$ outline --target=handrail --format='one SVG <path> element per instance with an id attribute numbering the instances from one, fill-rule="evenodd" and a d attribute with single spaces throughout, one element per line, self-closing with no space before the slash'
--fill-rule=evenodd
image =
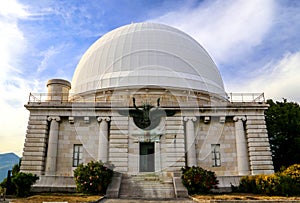
<path id="1" fill-rule="evenodd" d="M 28 104 L 31 103 L 52 102 L 58 102 L 62 103 L 71 102 L 78 103 L 85 102 L 97 102 L 101 96 L 106 96 L 104 95 L 91 95 L 90 97 L 77 95 L 74 95 L 66 93 L 30 93 L 29 96 Z M 232 103 L 242 102 L 243 103 L 264 103 L 265 101 L 264 93 L 228 93 L 228 101 Z M 116 98 L 115 102 L 120 102 L 120 100 Z"/>
<path id="2" fill-rule="evenodd" d="M 233 103 L 236 102 L 248 103 L 251 102 L 253 103 L 262 102 L 264 103 L 265 101 L 264 93 L 229 93 L 229 101 Z"/>
<path id="3" fill-rule="evenodd" d="M 29 102 L 36 102 L 41 103 L 41 96 L 40 99 L 39 99 L 31 93 L 29 95 Z"/>

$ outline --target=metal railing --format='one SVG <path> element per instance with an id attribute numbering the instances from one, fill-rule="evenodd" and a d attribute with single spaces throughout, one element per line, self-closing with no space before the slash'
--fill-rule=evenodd
<path id="1" fill-rule="evenodd" d="M 55 93 L 51 94 L 45 93 L 30 93 L 28 103 L 33 103 L 50 102 L 56 102 L 54 101 L 61 102 L 70 102 L 69 98 L 69 94 L 63 93 Z"/>
<path id="2" fill-rule="evenodd" d="M 83 102 L 91 102 L 104 101 L 106 100 L 100 98 L 103 96 L 103 97 L 106 95 L 91 95 L 87 97 L 87 96 L 74 95 L 66 93 L 51 93 L 53 94 L 45 93 L 30 93 L 29 96 L 28 104 L 31 103 L 53 102 L 67 103 L 68 102 L 74 102 L 78 103 Z M 247 103 L 264 103 L 265 101 L 264 93 L 229 93 L 227 94 L 228 98 L 227 97 L 228 101 L 232 103 L 238 102 Z M 111 101 L 114 102 L 114 98 L 110 97 Z M 116 100 L 116 102 L 120 102 L 120 100 Z"/>
<path id="3" fill-rule="evenodd" d="M 259 102 L 264 103 L 265 101 L 264 93 L 229 93 L 227 94 L 229 98 L 228 98 L 230 102 L 244 102 L 249 103 L 249 102 L 253 103 L 257 103 Z"/>

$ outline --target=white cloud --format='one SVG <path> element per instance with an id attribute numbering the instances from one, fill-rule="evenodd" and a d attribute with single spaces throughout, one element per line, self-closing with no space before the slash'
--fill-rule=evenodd
<path id="1" fill-rule="evenodd" d="M 16 62 L 12 56 L 17 56 L 23 53 L 24 50 L 26 45 L 23 34 L 18 28 L 16 20 L 13 20 L 9 18 L 3 18 L 3 16 L 1 12 L 0 14 L 0 45 L 1 43 L 0 50 L 0 54 L 1 58 L 0 63 L 1 67 L 0 72 L 0 76 L 2 80 L 6 75 L 9 71 L 15 71 L 17 70 L 13 66 Z"/>
<path id="2" fill-rule="evenodd" d="M 226 85 L 234 92 L 246 92 L 244 91 L 250 92 L 265 93 L 265 98 L 280 101 L 285 98 L 289 101 L 300 102 L 300 96 L 299 92 L 300 88 L 299 78 L 300 72 L 300 51 L 293 53 L 286 53 L 282 58 L 268 62 L 265 66 L 260 69 L 261 70 L 256 71 L 243 80 L 230 82 Z"/>
<path id="3" fill-rule="evenodd" d="M 158 18 L 150 20 L 156 22 L 165 23 L 178 28 L 189 34 L 208 50 L 217 63 L 227 63 L 238 59 L 249 52 L 255 46 L 260 44 L 271 27 L 274 15 L 275 3 L 271 0 L 254 0 L 250 1 L 238 0 L 233 0 L 223 1 L 219 0 L 217 1 L 207 1 L 194 8 L 190 7 L 185 7 L 178 11 L 168 13 Z"/>
<path id="4" fill-rule="evenodd" d="M 21 156 L 25 137 L 27 124 L 29 113 L 24 107 L 28 100 L 29 92 L 38 92 L 42 89 L 45 90 L 45 82 L 40 78 L 32 80 L 32 76 L 26 75 L 25 74 L 31 71 L 26 70 L 22 62 L 23 58 L 32 46 L 27 40 L 22 30 L 18 26 L 20 20 L 35 20 L 39 17 L 47 14 L 47 12 L 41 13 L 30 13 L 27 7 L 19 3 L 15 0 L 11 0 L 7 2 L 0 1 L 0 59 L 0 108 L 0 135 L 0 153 L 10 152 L 14 152 Z M 49 64 L 54 57 L 64 45 L 61 45 L 57 47 L 52 46 L 43 52 L 39 53 L 42 59 L 35 72 L 32 67 L 32 75 L 35 76 L 47 69 Z"/>
<path id="5" fill-rule="evenodd" d="M 299 29 L 296 24 L 299 20 L 299 8 L 295 8 L 288 4 L 284 4 L 271 0 L 254 0 L 250 1 L 236 0 L 229 0 L 227 1 L 217 0 L 215 1 L 206 1 L 202 3 L 197 7 L 191 7 L 188 5 L 179 10 L 167 13 L 161 17 L 150 20 L 156 22 L 165 23 L 178 28 L 189 34 L 199 42 L 210 54 L 221 69 L 225 67 L 233 68 L 235 72 L 234 78 L 230 75 L 226 75 L 226 81 L 225 85 L 230 92 L 264 92 L 266 97 L 278 100 L 285 98 L 292 101 L 300 102 L 300 97 L 299 93 L 300 85 L 299 81 L 300 69 L 300 51 L 295 51 L 295 47 L 299 49 L 298 44 L 292 44 L 297 37 Z M 247 64 L 247 67 L 242 67 L 238 64 Z M 275 58 L 281 55 L 286 52 L 282 58 Z M 253 61 L 254 58 L 260 61 Z"/>
<path id="6" fill-rule="evenodd" d="M 10 18 L 15 19 L 16 17 L 19 18 L 24 18 L 28 16 L 28 13 L 26 11 L 26 7 L 24 5 L 20 4 L 15 0 L 11 0 L 9 1 L 3 2 L 2 0 L 0 3 L 0 15 L 5 17 L 6 19 Z"/>
<path id="7" fill-rule="evenodd" d="M 268 63 L 265 67 L 262 68 L 263 72 L 259 73 L 257 78 L 253 78 L 249 80 L 247 85 L 247 83 L 243 84 L 250 90 L 260 90 L 263 92 L 265 92 L 266 98 L 271 98 L 275 100 L 282 100 L 282 98 L 286 98 L 289 101 L 300 102 L 300 96 L 299 92 L 300 88 L 299 78 L 300 74 L 300 51 L 294 53 L 286 53 L 280 60 L 273 62 Z"/>
<path id="8" fill-rule="evenodd" d="M 22 147 L 24 140 L 24 135 L 26 131 L 26 121 L 28 118 L 28 114 L 23 106 L 26 101 L 27 96 L 24 90 L 28 89 L 29 83 L 19 75 L 23 74 L 19 63 L 20 62 L 19 57 L 26 51 L 26 41 L 21 30 L 18 27 L 18 20 L 25 18 L 29 15 L 26 11 L 25 7 L 13 0 L 11 1 L 1 1 L 0 6 L 0 59 L 1 57 L 0 64 L 0 107 L 0 124 L 1 122 L 0 133 L 1 140 L 0 145 L 0 153 L 13 151 L 20 155 L 21 155 Z"/>
<path id="9" fill-rule="evenodd" d="M 41 61 L 41 62 L 37 70 L 38 73 L 40 73 L 46 69 L 48 65 L 49 60 L 51 60 L 51 57 L 61 52 L 58 50 L 62 49 L 62 47 L 58 47 L 56 48 L 53 46 L 51 46 L 51 47 L 47 49 L 47 50 L 40 53 L 40 55 L 44 58 Z"/>

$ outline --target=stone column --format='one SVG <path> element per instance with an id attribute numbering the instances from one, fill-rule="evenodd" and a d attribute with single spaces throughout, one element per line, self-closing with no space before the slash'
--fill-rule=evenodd
<path id="1" fill-rule="evenodd" d="M 108 161 L 108 123 L 110 120 L 110 118 L 108 117 L 98 117 L 97 119 L 100 124 L 99 127 L 99 137 L 98 154 L 98 160 L 100 160 L 104 163 Z"/>
<path id="2" fill-rule="evenodd" d="M 56 171 L 56 165 L 57 153 L 58 143 L 59 125 L 60 117 L 56 117 L 52 116 L 53 117 L 48 117 L 48 121 L 50 121 L 50 128 L 48 142 L 48 146 L 46 162 L 46 166 L 45 175 L 55 175 Z"/>
<path id="3" fill-rule="evenodd" d="M 245 135 L 244 124 L 243 126 L 243 121 L 246 121 L 246 117 L 244 116 L 236 116 L 232 119 L 235 121 L 235 131 L 236 141 L 237 157 L 238 175 L 249 175 L 249 160 L 247 143 Z"/>
<path id="4" fill-rule="evenodd" d="M 187 165 L 191 167 L 192 166 L 197 166 L 196 152 L 195 143 L 195 134 L 194 125 L 194 121 L 196 121 L 196 117 L 184 117 L 184 121 L 186 121 L 186 142 L 187 160 Z"/>

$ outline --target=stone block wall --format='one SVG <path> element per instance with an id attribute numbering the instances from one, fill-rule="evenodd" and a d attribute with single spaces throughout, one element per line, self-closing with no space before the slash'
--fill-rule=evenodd
<path id="1" fill-rule="evenodd" d="M 99 138 L 99 124 L 96 117 L 94 116 L 90 116 L 88 117 L 75 117 L 75 120 L 73 129 L 72 142 L 71 141 L 70 146 L 72 149 L 72 153 L 73 151 L 73 145 L 76 144 L 82 144 L 83 146 L 83 162 L 86 163 L 93 161 L 98 161 L 98 150 L 99 144 L 98 146 Z M 63 149 L 63 144 L 62 147 Z"/>
<path id="2" fill-rule="evenodd" d="M 267 132 L 263 113 L 264 107 L 259 110 L 254 110 L 247 107 L 242 109 L 238 106 L 230 107 L 219 110 L 208 108 L 200 112 L 189 109 L 170 117 L 162 117 L 160 125 L 148 132 L 138 128 L 134 123 L 132 117 L 122 116 L 118 113 L 100 109 L 102 110 L 91 111 L 87 108 L 74 111 L 69 111 L 71 107 L 66 105 L 64 110 L 57 110 L 31 109 L 24 148 L 21 170 L 27 172 L 31 172 L 38 175 L 44 175 L 46 167 L 48 135 L 50 131 L 50 121 L 47 120 L 49 115 L 54 115 L 61 118 L 58 122 L 58 141 L 56 169 L 55 175 L 60 176 L 72 176 L 74 168 L 73 165 L 73 150 L 75 144 L 83 144 L 83 162 L 86 163 L 99 160 L 99 148 L 100 124 L 105 121 L 99 121 L 98 116 L 108 118 L 105 122 L 108 122 L 108 160 L 116 166 L 115 170 L 124 173 L 134 174 L 139 173 L 139 158 L 140 142 L 154 142 L 155 150 L 155 171 L 180 171 L 181 167 L 185 166 L 186 160 L 186 122 L 183 115 L 192 116 L 197 120 L 192 120 L 195 131 L 195 147 L 196 151 L 197 165 L 209 170 L 215 171 L 218 176 L 233 176 L 238 175 L 237 163 L 236 134 L 236 124 L 233 120 L 233 116 L 242 116 L 246 119 L 242 121 L 244 126 L 247 144 L 247 149 L 249 160 L 249 166 L 250 174 L 268 174 L 273 172 L 272 160 Z M 220 144 L 221 166 L 213 167 L 212 152 L 211 144 Z"/>
<path id="3" fill-rule="evenodd" d="M 167 171 L 180 171 L 181 167 L 185 166 L 185 146 L 184 125 L 182 116 L 178 115 L 180 116 L 167 117 L 165 118 L 166 122 L 165 129 L 166 127 L 165 133 L 166 134 L 162 136 L 163 138 L 161 142 L 161 149 L 162 169 L 166 170 Z"/>
<path id="4" fill-rule="evenodd" d="M 128 172 L 129 158 L 128 159 L 129 147 L 129 136 L 128 132 L 129 122 L 129 118 L 127 117 L 117 116 L 113 116 L 112 118 L 111 116 L 111 121 L 109 139 L 109 160 L 115 167 L 114 171 L 115 170 L 119 172 L 126 173 Z"/>
<path id="5" fill-rule="evenodd" d="M 131 174 L 135 174 L 139 173 L 139 167 L 140 142 L 153 142 L 155 149 L 154 156 L 155 162 L 155 172 L 164 171 L 179 171 L 185 164 L 184 130 L 182 118 L 181 116 L 170 117 L 162 118 L 161 123 L 154 129 L 148 132 L 150 134 L 146 135 L 144 131 L 138 128 L 134 123 L 132 118 L 129 118 L 127 126 L 124 126 L 124 131 L 118 127 L 119 132 L 115 132 L 111 129 L 110 139 L 110 143 L 114 142 L 121 144 L 122 147 L 113 146 L 110 144 L 110 159 L 114 156 L 124 158 L 124 162 L 116 161 L 121 159 L 116 158 L 115 162 L 118 167 L 122 163 L 122 167 L 120 166 L 118 171 Z M 121 132 L 125 132 L 128 128 L 128 136 Z M 119 133 L 120 135 L 118 137 L 112 135 L 113 133 L 115 134 Z M 112 141 L 113 137 L 116 137 L 116 141 Z M 127 158 L 125 157 L 128 156 L 128 161 L 126 162 Z"/>
<path id="6" fill-rule="evenodd" d="M 61 117 L 61 119 L 59 129 L 58 143 L 57 162 L 57 168 L 56 175 L 67 176 L 71 176 L 72 174 L 73 158 L 73 145 L 76 144 L 81 144 L 76 138 L 75 129 L 74 124 L 70 124 L 66 117 Z M 77 118 L 76 122 L 79 122 Z"/>
<path id="7" fill-rule="evenodd" d="M 73 152 L 75 144 L 83 144 L 83 154 L 84 162 L 88 162 L 92 160 L 96 160 L 96 154 L 97 148 L 96 144 L 98 140 L 97 131 L 97 123 L 95 119 L 91 118 L 88 123 L 84 120 L 84 117 L 75 117 L 74 122 L 69 122 L 68 117 L 61 117 L 59 129 L 58 145 L 57 160 L 57 168 L 56 175 L 63 176 L 73 176 Z"/>
<path id="8" fill-rule="evenodd" d="M 264 115 L 249 115 L 247 116 L 246 125 L 246 133 L 248 144 L 249 157 L 250 163 L 250 170 L 252 175 L 263 174 L 270 174 L 274 173 L 272 158 L 271 154 L 269 141 L 266 127 Z"/>
<path id="9" fill-rule="evenodd" d="M 228 118 L 220 123 L 220 117 L 210 117 L 209 122 L 204 122 L 204 118 L 202 117 L 196 121 L 196 138 L 195 143 L 197 156 L 198 166 L 202 167 L 208 170 L 214 171 L 219 176 L 228 176 L 237 175 L 237 162 L 236 145 L 234 129 L 234 124 L 232 118 Z M 211 144 L 220 144 L 220 152 L 221 166 L 213 167 L 212 152 Z"/>
<path id="10" fill-rule="evenodd" d="M 24 172 L 29 172 L 38 175 L 38 176 L 43 174 L 44 173 L 45 165 L 45 158 L 47 146 L 48 138 L 48 125 L 47 116 L 30 115 L 28 124 L 27 129 L 25 143 L 24 145 L 22 161 L 20 170 Z"/>

